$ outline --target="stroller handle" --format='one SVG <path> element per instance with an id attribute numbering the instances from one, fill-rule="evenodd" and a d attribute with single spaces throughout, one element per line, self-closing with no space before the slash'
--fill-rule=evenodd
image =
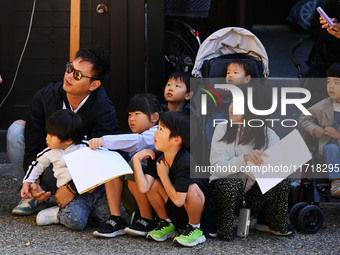
<path id="1" fill-rule="evenodd" d="M 300 64 L 298 62 L 295 58 L 295 50 L 303 44 L 304 42 L 302 38 L 299 39 L 299 40 L 292 45 L 290 49 L 289 54 L 290 59 L 297 68 L 299 68 Z"/>

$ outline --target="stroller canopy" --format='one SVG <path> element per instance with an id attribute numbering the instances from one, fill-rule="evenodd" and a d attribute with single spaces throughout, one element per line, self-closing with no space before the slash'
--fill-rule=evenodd
<path id="1" fill-rule="evenodd" d="M 243 28 L 237 27 L 228 27 L 219 30 L 210 35 L 202 44 L 199 49 L 196 58 L 192 74 L 195 77 L 202 77 L 201 68 L 204 61 L 224 55 L 236 54 L 238 53 L 247 55 L 252 57 L 256 60 L 261 61 L 263 65 L 263 74 L 266 78 L 269 74 L 268 60 L 268 56 L 264 47 L 260 40 L 252 33 L 248 30 Z"/>

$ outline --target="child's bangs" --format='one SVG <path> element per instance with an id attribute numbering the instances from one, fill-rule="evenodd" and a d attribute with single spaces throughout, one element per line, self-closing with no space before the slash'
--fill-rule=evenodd
<path id="1" fill-rule="evenodd" d="M 148 103 L 146 99 L 142 94 L 139 94 L 131 98 L 129 102 L 127 111 L 130 112 L 134 112 L 139 111 L 145 113 L 150 119 L 151 114 L 150 112 Z"/>

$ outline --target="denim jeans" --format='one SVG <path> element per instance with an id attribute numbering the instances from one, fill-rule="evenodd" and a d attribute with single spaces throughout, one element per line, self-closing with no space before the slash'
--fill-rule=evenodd
<path id="1" fill-rule="evenodd" d="M 330 180 L 334 179 L 335 178 L 340 178 L 340 174 L 339 170 L 340 166 L 340 150 L 338 145 L 336 144 L 328 144 L 323 147 L 323 151 L 325 162 L 325 164 L 329 165 L 333 165 L 337 164 L 337 168 L 334 168 L 333 166 L 333 172 L 332 169 L 328 168 L 328 175 Z"/>
<path id="2" fill-rule="evenodd" d="M 17 178 L 18 180 L 22 180 L 25 174 L 25 172 L 23 168 L 23 163 L 25 148 L 25 144 L 24 133 L 25 127 L 15 122 L 8 128 L 7 133 L 7 153 L 13 168 L 13 176 Z"/>
<path id="3" fill-rule="evenodd" d="M 93 193 L 85 193 L 81 195 L 76 196 L 65 208 L 61 208 L 58 213 L 58 217 L 61 223 L 67 227 L 76 230 L 83 230 L 88 222 L 96 226 L 100 225 L 109 219 L 110 213 L 105 192 L 105 188 L 104 185 L 100 185 Z"/>

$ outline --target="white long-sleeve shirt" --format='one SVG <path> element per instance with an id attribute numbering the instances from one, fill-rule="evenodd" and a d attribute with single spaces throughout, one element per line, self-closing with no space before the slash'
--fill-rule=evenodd
<path id="1" fill-rule="evenodd" d="M 239 138 L 237 134 L 237 139 L 232 143 L 228 144 L 224 141 L 219 141 L 226 133 L 227 125 L 222 123 L 216 126 L 212 140 L 210 158 L 210 164 L 217 169 L 217 166 L 236 166 L 233 168 L 224 168 L 224 170 L 232 170 L 230 171 L 216 171 L 211 174 L 210 178 L 210 182 L 217 179 L 226 177 L 232 174 L 238 174 L 244 181 L 249 177 L 246 183 L 245 191 L 247 191 L 254 185 L 256 181 L 251 173 L 241 172 L 241 166 L 247 166 L 247 164 L 244 160 L 244 155 L 249 153 L 254 150 L 251 146 L 247 145 L 242 145 L 238 144 Z M 267 141 L 266 148 L 259 149 L 262 151 L 272 146 L 280 140 L 277 134 L 271 129 L 267 127 Z"/>
<path id="2" fill-rule="evenodd" d="M 112 135 L 108 135 L 101 137 L 104 139 L 104 143 L 103 147 L 113 150 L 121 150 L 129 153 L 129 156 L 131 160 L 133 156 L 133 155 L 139 151 L 143 149 L 149 149 L 154 150 L 154 134 L 156 131 L 158 127 L 158 125 L 156 125 L 151 128 L 147 130 L 140 134 L 128 134 Z"/>
<path id="3" fill-rule="evenodd" d="M 84 144 L 80 144 L 76 145 L 72 144 L 68 148 L 64 150 L 60 149 L 51 149 L 48 147 L 38 154 L 36 160 L 32 162 L 22 182 L 34 182 L 44 171 L 51 164 L 53 164 L 53 168 L 54 176 L 57 181 L 57 186 L 58 188 L 68 183 L 72 178 L 70 174 L 66 164 L 64 160 L 64 155 L 68 154 L 74 151 L 87 146 Z"/>

